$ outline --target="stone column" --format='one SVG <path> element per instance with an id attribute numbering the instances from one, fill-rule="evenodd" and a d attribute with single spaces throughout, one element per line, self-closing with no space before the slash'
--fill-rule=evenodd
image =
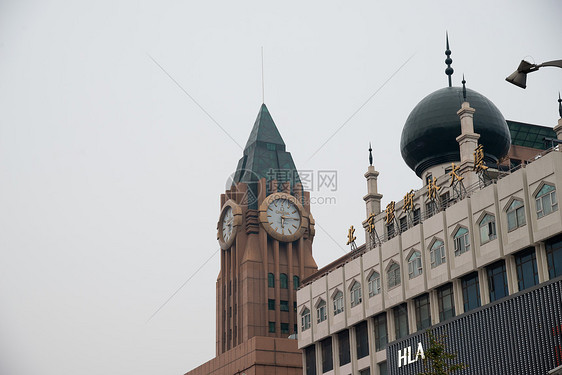
<path id="1" fill-rule="evenodd" d="M 375 170 L 371 164 L 364 176 L 367 180 L 367 194 L 363 198 L 366 203 L 367 217 L 374 213 L 375 215 L 381 213 L 381 204 L 382 194 L 378 194 L 377 183 L 377 179 L 379 172 Z"/>

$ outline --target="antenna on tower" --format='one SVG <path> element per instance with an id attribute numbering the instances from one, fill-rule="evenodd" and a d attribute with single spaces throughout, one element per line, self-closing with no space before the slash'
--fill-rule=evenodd
<path id="1" fill-rule="evenodd" d="M 262 77 L 262 101 L 263 105 L 265 103 L 264 86 L 264 58 L 263 45 L 261 48 L 261 59 Z"/>

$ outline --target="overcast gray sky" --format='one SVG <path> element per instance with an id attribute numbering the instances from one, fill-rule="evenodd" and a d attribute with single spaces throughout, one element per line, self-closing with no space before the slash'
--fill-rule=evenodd
<path id="1" fill-rule="evenodd" d="M 562 58 L 562 3 L 558 1 L 400 1 L 55 1 L 1 0 L 0 5 L 0 373 L 12 375 L 111 374 L 182 374 L 215 356 L 215 282 L 220 263 L 217 255 L 147 324 L 149 317 L 217 250 L 216 231 L 220 195 L 242 152 L 237 143 L 244 146 L 261 104 L 261 46 L 265 52 L 265 101 L 299 169 L 316 171 L 337 170 L 337 191 L 314 187 L 313 198 L 335 198 L 336 202 L 311 206 L 317 225 L 314 255 L 320 267 L 344 254 L 347 228 L 365 219 L 364 201 L 368 141 L 372 142 L 383 205 L 422 185 L 401 159 L 399 148 L 401 129 L 410 111 L 424 96 L 446 85 L 444 57 L 445 30 L 449 31 L 456 86 L 465 72 L 468 86 L 490 98 L 508 119 L 554 127 L 558 119 L 557 96 L 562 87 L 562 69 L 545 68 L 529 77 L 526 91 L 504 82 L 523 57 L 537 63 Z M 320 146 L 366 102 L 411 56 L 411 60 L 324 146 Z M 227 133 L 228 137 L 148 56 L 152 56 Z"/>

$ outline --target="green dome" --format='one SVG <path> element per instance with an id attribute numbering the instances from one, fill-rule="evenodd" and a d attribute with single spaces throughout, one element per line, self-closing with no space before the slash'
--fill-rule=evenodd
<path id="1" fill-rule="evenodd" d="M 407 165 L 419 176 L 428 168 L 440 164 L 460 161 L 459 145 L 455 139 L 461 134 L 460 118 L 457 114 L 463 101 L 462 87 L 446 87 L 430 94 L 417 104 L 410 114 L 403 128 L 400 145 L 402 156 Z M 467 100 L 475 110 L 474 117 L 474 132 L 480 134 L 479 144 L 484 145 L 485 157 L 485 162 L 494 164 L 508 152 L 511 142 L 509 128 L 503 116 L 496 106 L 484 96 L 473 90 L 467 89 Z"/>

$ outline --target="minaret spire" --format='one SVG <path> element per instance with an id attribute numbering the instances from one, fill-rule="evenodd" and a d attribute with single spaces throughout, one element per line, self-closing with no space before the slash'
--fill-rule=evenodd
<path id="1" fill-rule="evenodd" d="M 373 164 L 373 158 L 372 153 L 371 142 L 369 142 L 369 163 L 371 167 Z"/>
<path id="2" fill-rule="evenodd" d="M 562 117 L 562 100 L 560 95 L 560 91 L 559 93 L 559 97 L 558 101 L 559 105 L 559 113 L 561 119 Z"/>
<path id="3" fill-rule="evenodd" d="M 463 78 L 462 82 L 463 88 L 463 101 L 465 102 L 467 101 L 467 97 L 466 86 L 465 87 L 466 81 L 463 73 Z"/>
<path id="4" fill-rule="evenodd" d="M 451 55 L 451 51 L 449 47 L 448 32 L 446 32 L 446 49 L 445 53 L 447 57 L 446 56 L 445 62 L 447 65 L 445 72 L 448 77 L 448 81 L 449 87 L 452 87 L 452 81 L 451 77 L 454 71 L 452 67 L 451 68 L 452 60 L 450 56 Z"/>

